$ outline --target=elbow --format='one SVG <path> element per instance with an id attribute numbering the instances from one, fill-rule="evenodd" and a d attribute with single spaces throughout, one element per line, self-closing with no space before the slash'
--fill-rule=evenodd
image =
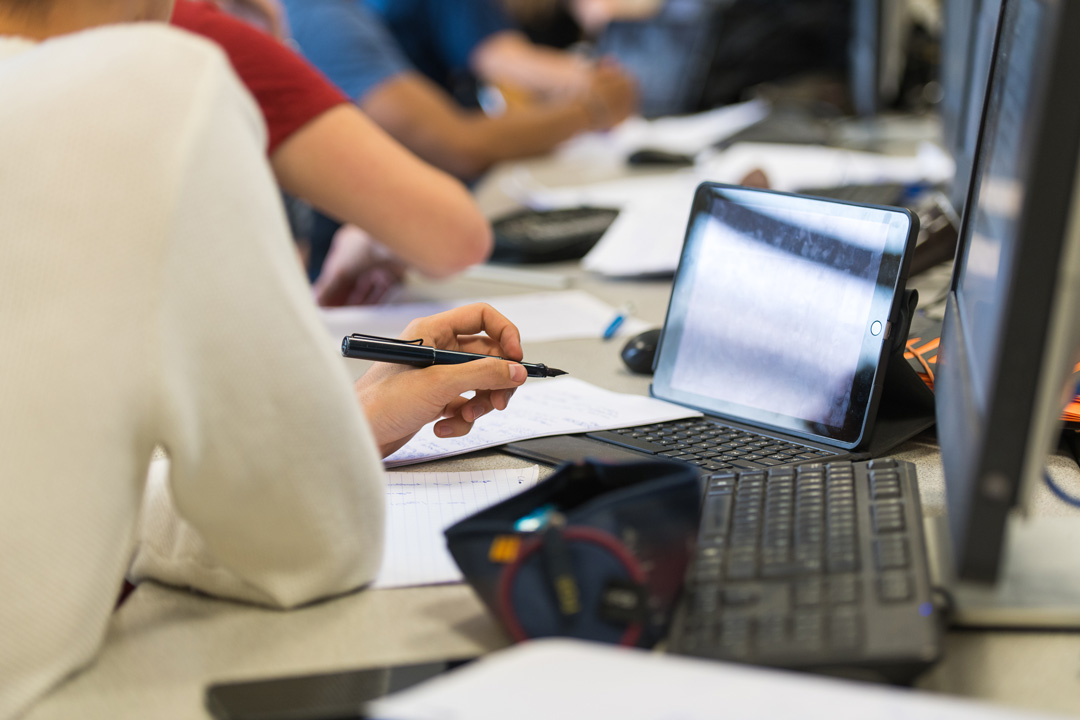
<path id="1" fill-rule="evenodd" d="M 477 209 L 473 209 L 452 228 L 445 231 L 441 243 L 444 251 L 439 254 L 438 261 L 419 268 L 424 275 L 434 279 L 447 278 L 463 271 L 471 266 L 485 262 L 490 256 L 494 246 L 492 229 L 489 222 Z"/>
<path id="2" fill-rule="evenodd" d="M 422 145 L 431 149 L 430 156 L 424 159 L 459 179 L 468 182 L 475 180 L 492 167 L 500 158 L 491 149 L 490 138 L 486 130 L 486 119 L 482 116 L 456 118 L 454 122 L 442 126 Z"/>
<path id="3" fill-rule="evenodd" d="M 470 182 L 478 178 L 491 167 L 494 163 L 482 147 L 474 147 L 462 142 L 456 145 L 448 143 L 429 161 L 462 181 Z"/>

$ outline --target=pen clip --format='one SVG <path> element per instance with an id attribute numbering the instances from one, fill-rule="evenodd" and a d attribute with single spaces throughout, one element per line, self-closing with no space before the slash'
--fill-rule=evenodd
<path id="1" fill-rule="evenodd" d="M 423 344 L 423 339 L 409 340 L 403 340 L 359 333 L 352 333 L 349 337 L 354 338 L 365 339 L 398 344 L 422 346 Z"/>

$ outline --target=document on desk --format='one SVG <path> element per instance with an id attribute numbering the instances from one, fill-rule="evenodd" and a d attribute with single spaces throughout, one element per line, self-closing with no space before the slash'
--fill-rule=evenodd
<path id="1" fill-rule="evenodd" d="M 448 301 L 441 301 L 388 305 L 320 309 L 322 319 L 337 343 L 352 332 L 387 337 L 398 337 L 411 320 L 475 302 L 486 302 L 510 319 L 519 329 L 522 341 L 526 343 L 579 338 L 599 338 L 618 310 L 583 290 L 567 290 Z M 647 325 L 639 319 L 629 318 L 618 331 L 617 337 L 629 337 L 646 329 Z"/>
<path id="2" fill-rule="evenodd" d="M 369 717 L 399 720 L 542 720 L 594 720 L 599 717 L 626 720 L 711 720 L 728 717 L 750 720 L 797 718 L 804 720 L 1010 720 L 1061 717 L 1013 709 L 916 690 L 671 655 L 566 639 L 538 639 L 487 655 L 470 664 L 413 687 L 371 702 L 366 708 Z"/>
<path id="3" fill-rule="evenodd" d="M 584 157 L 599 161 L 625 162 L 626 156 L 637 150 L 646 148 L 693 156 L 765 118 L 769 111 L 769 104 L 761 99 L 729 105 L 695 114 L 665 117 L 648 120 L 638 116 L 631 117 L 609 131 L 579 135 L 557 147 L 556 155 L 571 156 L 579 160 Z"/>
<path id="4" fill-rule="evenodd" d="M 617 277 L 673 273 L 678 266 L 694 192 L 699 182 L 710 181 L 738 184 L 754 169 L 763 170 L 773 189 L 796 192 L 804 188 L 837 186 L 851 184 L 942 182 L 952 177 L 955 165 L 940 149 L 927 143 L 916 156 L 899 157 L 827 147 L 758 143 L 740 143 L 703 161 L 693 169 L 652 177 L 637 177 L 596 184 L 534 191 L 533 200 L 540 207 L 562 207 L 582 204 L 619 207 L 621 212 L 600 240 L 582 260 L 583 268 L 603 275 Z"/>
<path id="5" fill-rule="evenodd" d="M 386 588 L 450 583 L 462 580 L 461 573 L 447 549 L 443 533 L 446 528 L 464 518 L 535 485 L 539 476 L 539 467 L 535 465 L 519 469 L 499 469 L 469 472 L 416 472 L 400 471 L 387 473 L 385 546 L 381 569 L 373 587 Z"/>
<path id="6" fill-rule="evenodd" d="M 383 461 L 388 468 L 452 456 L 532 438 L 601 430 L 701 416 L 700 412 L 650 397 L 612 392 L 573 377 L 562 377 L 554 379 L 536 379 L 528 381 L 517 389 L 507 409 L 490 413 L 477 420 L 470 434 L 459 438 L 438 438 L 433 431 L 433 424 L 426 425 L 408 444 Z"/>
<path id="7" fill-rule="evenodd" d="M 931 143 L 924 143 L 914 156 L 896 156 L 821 146 L 761 143 L 738 143 L 701 163 L 697 169 L 703 179 L 736 184 L 754 169 L 762 170 L 768 178 L 770 188 L 783 191 L 796 192 L 804 188 L 829 187 L 853 184 L 905 183 L 925 182 L 938 183 L 950 180 L 955 172 L 955 164 L 942 149 Z"/>

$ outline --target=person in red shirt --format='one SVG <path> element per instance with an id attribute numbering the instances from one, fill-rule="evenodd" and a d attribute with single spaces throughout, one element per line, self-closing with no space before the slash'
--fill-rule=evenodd
<path id="1" fill-rule="evenodd" d="M 213 40 L 224 50 L 238 76 L 257 101 L 268 127 L 268 156 L 281 189 L 324 212 L 364 229 L 342 240 L 349 246 L 335 249 L 316 285 L 316 295 L 322 304 L 370 301 L 397 275 L 396 259 L 430 277 L 445 277 L 486 259 L 492 247 L 491 229 L 464 186 L 453 177 L 421 161 L 372 122 L 312 66 L 282 42 L 204 1 L 176 0 L 171 24 Z M 378 244 L 365 243 L 373 237 Z"/>

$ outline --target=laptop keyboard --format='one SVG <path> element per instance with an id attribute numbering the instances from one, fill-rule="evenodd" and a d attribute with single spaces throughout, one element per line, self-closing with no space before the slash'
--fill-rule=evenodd
<path id="1" fill-rule="evenodd" d="M 887 459 L 855 463 L 844 461 L 711 475 L 708 480 L 694 563 L 689 570 L 684 594 L 669 640 L 671 650 L 683 654 L 793 668 L 891 668 L 899 677 L 925 668 L 938 654 L 941 636 L 934 617 L 915 470 L 911 464 Z"/>
<path id="2" fill-rule="evenodd" d="M 687 419 L 586 434 L 591 438 L 661 456 L 693 463 L 710 472 L 733 469 L 760 469 L 780 465 L 826 460 L 837 453 L 763 435 L 726 425 L 718 421 L 706 418 Z"/>

